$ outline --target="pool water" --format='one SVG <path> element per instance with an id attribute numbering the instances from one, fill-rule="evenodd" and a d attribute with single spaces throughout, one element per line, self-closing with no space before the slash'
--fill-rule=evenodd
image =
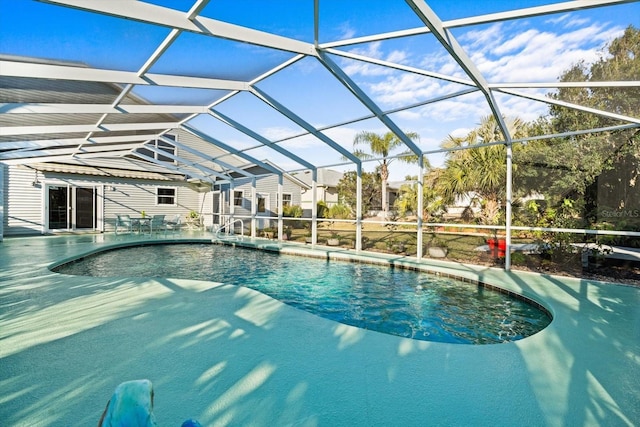
<path id="1" fill-rule="evenodd" d="M 173 244 L 140 246 L 107 251 L 55 268 L 58 273 L 104 277 L 120 276 L 135 277 L 163 277 L 204 280 L 249 287 L 295 307 L 338 322 L 362 328 L 419 340 L 454 343 L 479 344 L 499 343 L 518 340 L 536 333 L 546 327 L 552 321 L 546 312 L 522 300 L 470 283 L 420 272 L 374 265 L 298 257 L 223 245 L 201 244 Z"/>

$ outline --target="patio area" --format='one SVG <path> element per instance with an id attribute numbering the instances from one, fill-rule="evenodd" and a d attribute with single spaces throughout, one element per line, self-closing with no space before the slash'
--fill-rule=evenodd
<path id="1" fill-rule="evenodd" d="M 93 234 L 8 238 L 0 243 L 0 417 L 8 426 L 96 425 L 113 389 L 123 381 L 142 378 L 152 380 L 155 390 L 155 413 L 159 426 L 176 426 L 189 417 L 198 419 L 203 425 L 312 426 L 534 425 L 538 426 L 593 425 L 631 426 L 640 424 L 640 288 L 630 286 L 520 272 L 432 260 L 421 262 L 408 258 L 256 239 L 239 243 L 285 252 L 348 258 L 374 256 L 379 260 L 474 278 L 528 296 L 548 307 L 555 318 L 549 327 L 534 336 L 508 344 L 471 346 L 435 343 L 405 339 L 339 324 L 291 307 L 249 289 L 217 283 L 163 278 L 100 278 L 65 276 L 49 271 L 50 265 L 95 251 L 136 242 L 157 241 L 147 235 L 121 235 Z M 156 240 L 212 241 L 214 234 L 194 231 Z"/>

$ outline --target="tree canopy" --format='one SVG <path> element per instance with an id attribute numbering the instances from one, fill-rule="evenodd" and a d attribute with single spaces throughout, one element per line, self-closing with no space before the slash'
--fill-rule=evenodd
<path id="1" fill-rule="evenodd" d="M 514 159 L 520 167 L 515 186 L 544 194 L 547 205 L 558 206 L 568 199 L 574 204 L 580 213 L 574 226 L 590 227 L 599 222 L 614 222 L 624 226 L 619 219 L 633 219 L 632 210 L 640 208 L 640 131 L 636 128 L 599 132 L 590 132 L 569 137 L 530 141 Z M 602 58 L 589 66 L 581 61 L 560 75 L 560 82 L 640 81 L 640 31 L 630 25 L 622 36 L 612 41 L 603 51 Z M 562 87 L 550 95 L 552 98 L 590 108 L 613 112 L 620 115 L 640 117 L 640 87 L 596 87 L 589 88 Z M 549 115 L 532 124 L 530 131 L 533 135 L 556 134 L 576 130 L 589 130 L 619 125 L 624 122 L 609 117 L 553 104 L 549 109 Z"/>
<path id="2" fill-rule="evenodd" d="M 402 140 L 391 131 L 381 135 L 372 132 L 364 131 L 357 134 L 353 142 L 354 151 L 353 154 L 357 157 L 364 160 L 369 159 L 379 159 L 379 172 L 381 183 L 381 206 L 386 218 L 388 209 L 387 196 L 387 183 L 389 176 L 389 166 L 397 157 L 390 157 L 392 152 L 406 146 Z M 416 163 L 418 159 L 417 155 L 406 149 L 397 156 L 402 162 L 412 163 Z M 419 139 L 418 133 L 412 132 L 406 132 L 405 135 L 412 140 Z M 366 145 L 367 151 L 358 147 L 363 145 Z"/>

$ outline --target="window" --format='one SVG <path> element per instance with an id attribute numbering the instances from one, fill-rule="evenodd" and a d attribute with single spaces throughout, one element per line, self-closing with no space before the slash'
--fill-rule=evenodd
<path id="1" fill-rule="evenodd" d="M 289 193 L 283 193 L 282 196 L 282 208 L 291 206 L 292 202 L 292 195 Z"/>
<path id="2" fill-rule="evenodd" d="M 149 142 L 144 146 L 152 147 L 161 152 L 165 152 L 174 156 L 176 155 L 176 147 L 172 144 L 163 140 L 157 140 Z M 174 164 L 175 162 L 173 158 L 166 156 L 161 153 L 145 148 L 138 148 L 137 152 L 144 155 L 155 159 L 162 162 Z M 165 134 L 163 137 L 172 141 L 176 141 L 176 136 L 174 135 Z"/>
<path id="3" fill-rule="evenodd" d="M 265 213 L 267 210 L 267 200 L 266 196 L 261 195 L 257 195 L 257 212 L 260 213 Z"/>
<path id="4" fill-rule="evenodd" d="M 176 188 L 157 188 L 157 205 L 176 205 Z"/>
<path id="5" fill-rule="evenodd" d="M 292 204 L 292 194 L 288 193 L 283 193 L 282 196 L 282 207 L 283 211 L 286 211 L 286 208 L 291 206 Z M 276 199 L 277 200 L 278 200 L 277 197 L 280 195 L 276 195 Z M 276 202 L 276 206 L 277 206 L 277 202 Z"/>
<path id="6" fill-rule="evenodd" d="M 234 206 L 243 206 L 243 202 L 244 196 L 243 191 L 234 191 L 233 194 L 233 200 Z"/>
<path id="7" fill-rule="evenodd" d="M 157 148 L 162 151 L 175 156 L 176 154 L 176 147 L 169 143 L 161 140 L 157 140 L 156 143 Z M 174 163 L 173 158 L 156 153 L 157 160 L 169 163 Z M 175 137 L 170 138 L 175 141 Z M 167 135 L 168 138 L 171 135 Z"/>

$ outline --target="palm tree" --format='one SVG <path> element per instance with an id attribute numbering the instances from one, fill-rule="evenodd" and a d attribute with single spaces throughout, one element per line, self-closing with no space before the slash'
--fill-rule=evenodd
<path id="1" fill-rule="evenodd" d="M 388 132 L 382 135 L 366 131 L 362 131 L 356 135 L 353 142 L 354 150 L 353 154 L 357 157 L 363 160 L 372 159 L 379 159 L 381 181 L 382 197 L 382 207 L 385 219 L 388 213 L 387 192 L 387 183 L 389 175 L 389 166 L 395 158 L 389 158 L 390 153 L 396 149 L 405 146 L 400 138 L 392 132 Z M 409 163 L 417 163 L 418 158 L 412 151 L 407 151 L 400 153 L 402 157 L 397 157 L 402 161 Z M 410 140 L 415 140 L 419 139 L 419 135 L 414 132 L 404 133 Z M 364 151 L 355 147 L 362 145 L 368 145 L 368 151 Z"/>
<path id="2" fill-rule="evenodd" d="M 450 152 L 446 161 L 444 170 L 438 180 L 438 187 L 443 197 L 448 203 L 452 203 L 459 196 L 474 194 L 480 200 L 482 208 L 482 219 L 485 224 L 497 224 L 501 208 L 505 202 L 506 174 L 506 149 L 503 144 L 489 146 L 459 150 Z M 462 137 L 449 136 L 442 144 L 443 148 L 460 148 L 485 143 L 497 142 L 504 139 L 494 115 L 482 118 L 480 126 Z M 526 136 L 526 125 L 521 119 L 505 119 L 508 129 L 513 138 L 520 138 Z"/>
<path id="3" fill-rule="evenodd" d="M 417 176 L 405 176 L 406 183 L 400 187 L 400 194 L 398 198 L 395 202 L 395 207 L 398 211 L 401 217 L 406 217 L 407 213 L 411 212 L 422 217 L 423 220 L 428 220 L 445 212 L 444 205 L 442 202 L 442 198 L 438 193 L 433 181 L 439 176 L 440 169 L 430 169 L 424 176 L 424 184 L 422 188 L 422 195 L 423 199 L 422 212 L 418 212 L 418 191 Z"/>

